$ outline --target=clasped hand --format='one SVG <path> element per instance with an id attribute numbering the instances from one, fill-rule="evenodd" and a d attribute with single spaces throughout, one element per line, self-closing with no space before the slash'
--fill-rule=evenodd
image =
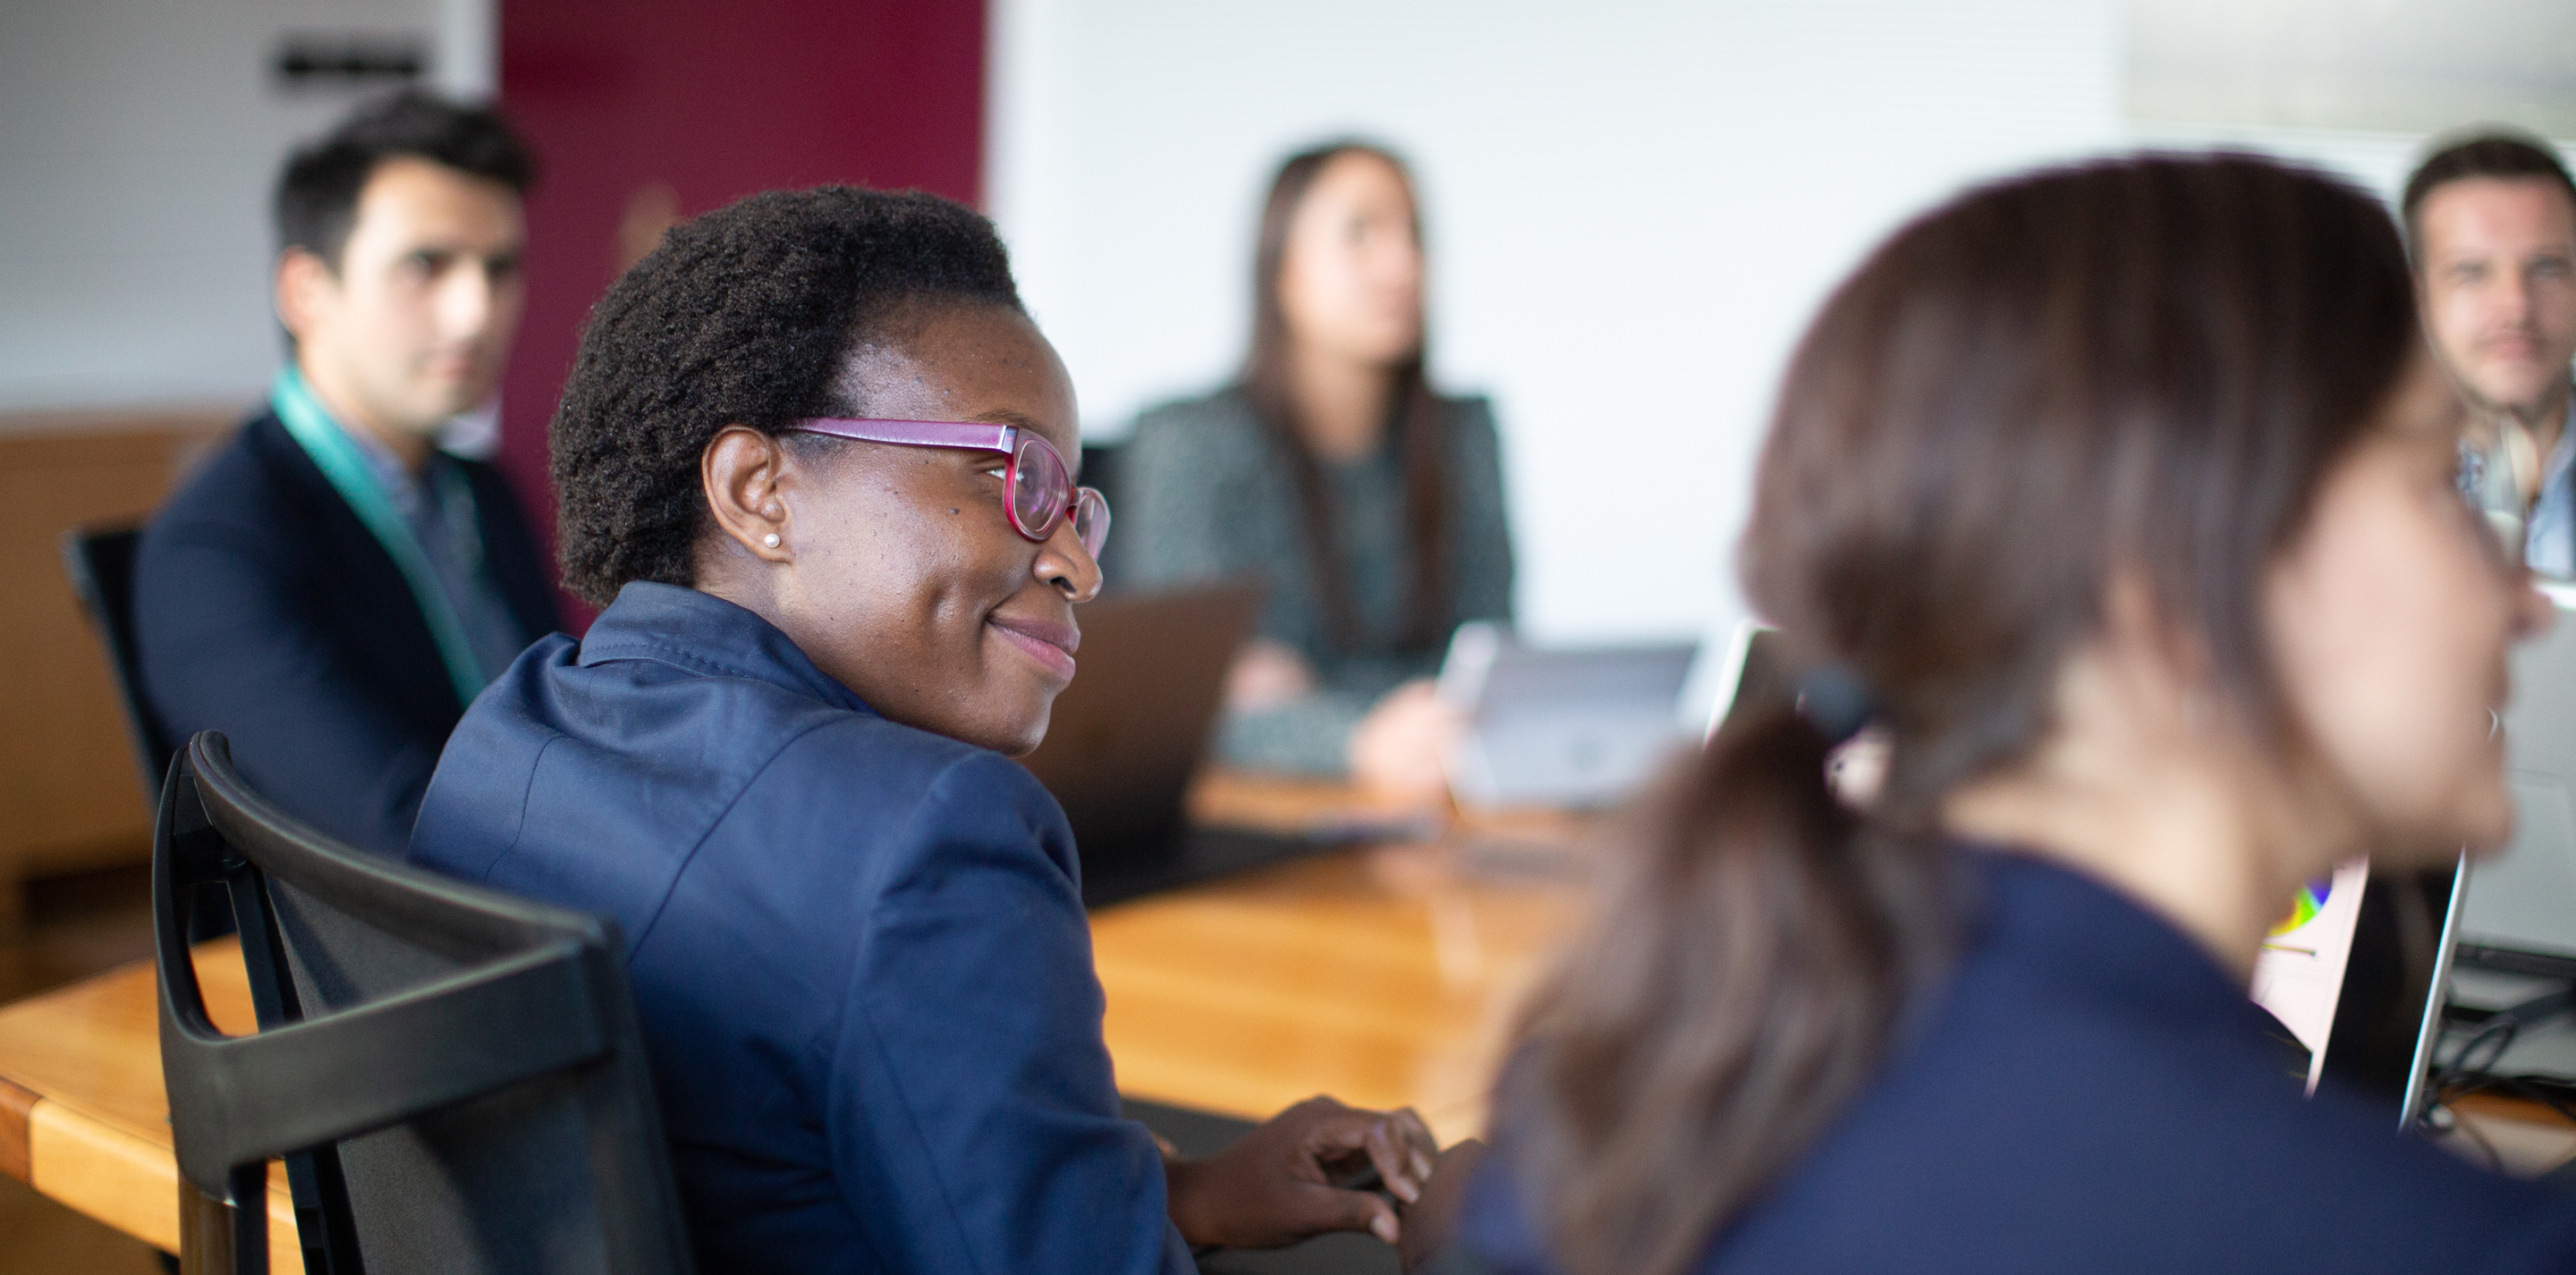
<path id="1" fill-rule="evenodd" d="M 1383 1112 L 1355 1109 L 1320 1095 L 1289 1108 L 1214 1155 L 1197 1159 L 1169 1158 L 1166 1167 L 1172 1220 L 1192 1246 L 1275 1248 L 1328 1231 L 1363 1230 L 1405 1250 L 1408 1267 L 1436 1236 L 1405 1234 L 1405 1214 L 1448 1168 L 1428 1128 L 1412 1109 Z M 1359 1176 L 1374 1169 L 1387 1195 L 1333 1185 Z"/>

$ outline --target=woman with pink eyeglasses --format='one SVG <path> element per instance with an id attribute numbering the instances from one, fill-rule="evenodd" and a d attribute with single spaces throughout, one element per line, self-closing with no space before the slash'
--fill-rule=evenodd
<path id="1" fill-rule="evenodd" d="M 1020 306 L 1001 243 L 975 212 L 927 195 L 829 188 L 759 195 L 682 225 L 617 283 L 593 314 L 551 432 L 567 583 L 605 609 L 585 637 L 540 640 L 471 707 L 441 760 L 412 840 L 415 861 L 617 921 L 699 1262 L 706 1271 L 1191 1271 L 1194 1247 L 1278 1245 L 1336 1229 L 1407 1241 L 1401 1213 L 1433 1172 L 1435 1149 L 1419 1118 L 1309 1100 L 1207 1159 L 1179 1159 L 1119 1111 L 1070 834 L 1058 805 L 1012 757 L 1034 748 L 1078 663 L 1077 605 L 1096 594 L 1110 514 L 1098 493 L 1076 486 L 1075 400 L 1064 366 Z M 1331 1186 L 1337 1174 L 1380 1177 L 1387 1195 Z"/>

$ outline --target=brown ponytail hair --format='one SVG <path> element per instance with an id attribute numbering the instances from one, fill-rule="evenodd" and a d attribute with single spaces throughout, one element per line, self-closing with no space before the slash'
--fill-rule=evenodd
<path id="1" fill-rule="evenodd" d="M 1298 498 L 1310 568 L 1310 583 L 1328 635 L 1339 649 L 1350 652 L 1361 646 L 1360 621 L 1341 549 L 1338 521 L 1324 485 L 1321 467 L 1303 432 L 1290 385 L 1291 335 L 1280 298 L 1279 283 L 1294 218 L 1308 191 L 1330 162 L 1349 154 L 1375 158 L 1392 168 L 1416 208 L 1415 238 L 1421 235 L 1411 175 L 1403 161 L 1387 149 L 1366 142 L 1341 141 L 1305 150 L 1284 161 L 1269 190 L 1259 225 L 1254 272 L 1254 316 L 1251 345 L 1241 379 L 1242 390 L 1284 464 Z M 1406 523 L 1412 549 L 1407 611 L 1398 644 L 1405 650 L 1433 650 L 1447 640 L 1450 615 L 1443 412 L 1426 379 L 1427 327 L 1423 340 L 1393 370 L 1391 399 L 1405 485 Z"/>
<path id="2" fill-rule="evenodd" d="M 1639 814 L 1637 853 L 1606 884 L 1599 915 L 1527 1009 L 1494 1122 L 1555 1255 L 1576 1275 L 1678 1272 L 1823 1133 L 1884 1059 L 1902 1016 L 1952 953 L 1962 908 L 1942 855 L 1937 811 L 1945 793 L 2024 758 L 2046 733 L 2058 669 L 2095 629 L 2110 572 L 2136 572 L 2162 616 L 2201 639 L 2222 698 L 2258 731 L 2289 746 L 2298 741 L 2266 652 L 2258 603 L 2263 573 L 2302 526 L 2321 479 L 2363 435 L 2421 342 L 2400 237 L 2378 201 L 2333 179 L 2248 156 L 2141 157 L 2038 173 L 1972 191 L 1899 231 L 1831 296 L 1794 354 L 1762 452 L 1740 566 L 1749 598 L 1809 661 L 1838 665 L 1867 682 L 1891 750 L 1884 786 L 1865 816 L 1843 807 L 1825 788 L 1826 737 L 1785 704 L 1735 720 Z"/>

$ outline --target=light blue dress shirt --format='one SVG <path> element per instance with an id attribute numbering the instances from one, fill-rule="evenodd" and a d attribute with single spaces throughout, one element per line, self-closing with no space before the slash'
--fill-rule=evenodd
<path id="1" fill-rule="evenodd" d="M 2543 480 L 2538 498 L 2528 517 L 2525 534 L 2525 561 L 2535 572 L 2561 579 L 2576 577 L 2576 394 L 2571 394 L 2568 418 L 2543 469 Z"/>
<path id="2" fill-rule="evenodd" d="M 343 429 L 366 461 L 369 470 L 422 547 L 487 679 L 497 677 L 526 646 L 519 624 L 484 568 L 483 551 L 473 494 L 448 456 L 434 448 L 421 472 L 415 476 L 392 451 L 359 430 Z"/>

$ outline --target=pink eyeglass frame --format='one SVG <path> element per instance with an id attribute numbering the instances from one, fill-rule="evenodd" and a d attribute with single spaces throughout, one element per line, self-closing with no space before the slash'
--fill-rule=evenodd
<path id="1" fill-rule="evenodd" d="M 1010 458 L 1004 475 L 1006 516 L 1014 531 L 1026 539 L 1043 544 L 1068 517 L 1076 520 L 1077 537 L 1096 561 L 1104 545 L 1112 515 L 1104 495 L 1094 488 L 1073 485 L 1073 469 L 1047 439 L 1013 425 L 995 423 L 901 420 L 874 418 L 807 418 L 790 423 L 788 429 L 854 440 L 899 445 L 999 452 Z M 1020 459 L 1024 447 L 1041 448 L 1065 480 L 1064 499 L 1041 529 L 1027 526 L 1009 493 L 1018 490 Z M 1095 512 L 1089 520 L 1076 516 L 1087 501 Z"/>

